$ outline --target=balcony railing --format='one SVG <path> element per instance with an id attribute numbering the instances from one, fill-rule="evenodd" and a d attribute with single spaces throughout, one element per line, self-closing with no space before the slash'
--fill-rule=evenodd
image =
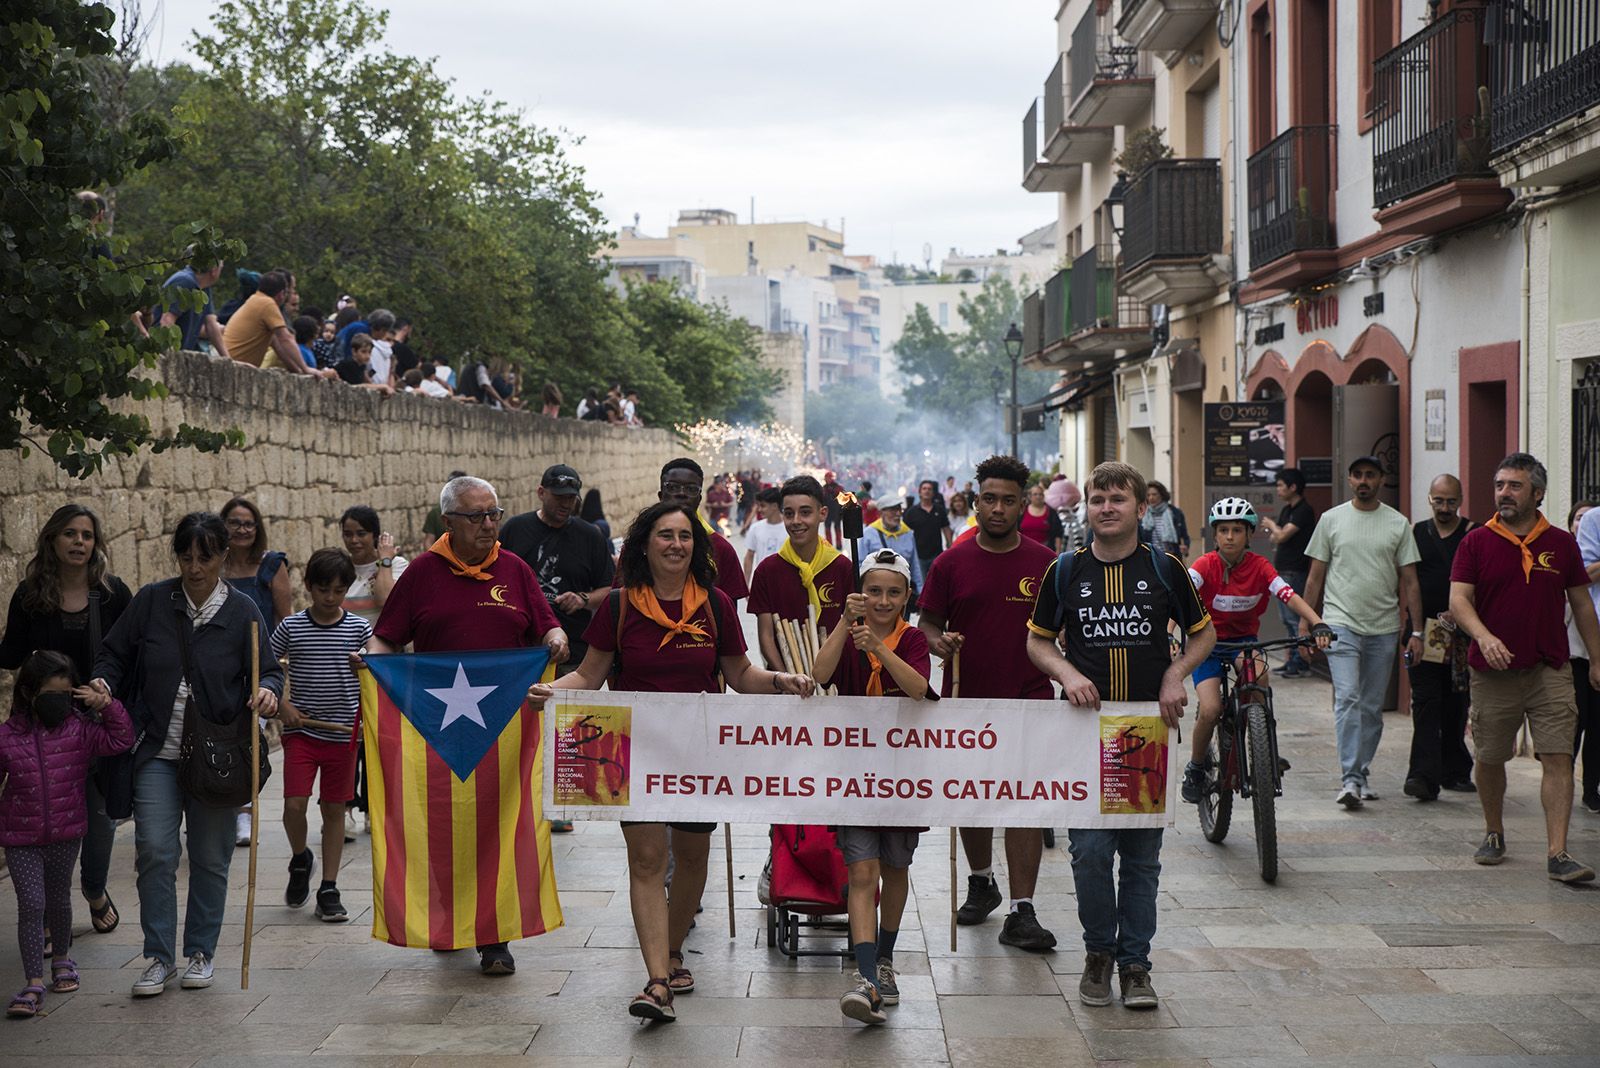
<path id="1" fill-rule="evenodd" d="M 1499 0 L 1488 9 L 1485 39 L 1489 49 L 1491 68 L 1489 86 L 1492 97 L 1491 136 L 1492 152 L 1501 154 L 1600 102 L 1600 0 Z"/>
<path id="2" fill-rule="evenodd" d="M 1047 77 L 1044 90 L 1043 107 L 1044 137 L 1048 140 L 1065 121 L 1067 100 L 1066 94 L 1069 87 L 1064 84 L 1065 68 L 1067 56 L 1061 55 Z"/>
<path id="3" fill-rule="evenodd" d="M 1047 280 L 1044 292 L 1044 315 L 1043 338 L 1044 347 L 1047 348 L 1063 340 L 1068 334 L 1067 314 L 1069 270 L 1062 270 L 1057 272 Z"/>
<path id="4" fill-rule="evenodd" d="M 1486 50 L 1483 45 L 1484 11 L 1464 6 L 1449 12 L 1375 61 L 1373 75 L 1373 169 L 1375 205 L 1381 208 L 1458 177 L 1489 175 L 1489 117 Z"/>
<path id="5" fill-rule="evenodd" d="M 1065 98 L 1071 108 L 1098 81 L 1124 81 L 1150 76 L 1147 64 L 1137 47 L 1118 37 L 1110 16 L 1098 14 L 1092 5 L 1074 29 L 1067 61 L 1070 80 Z"/>
<path id="6" fill-rule="evenodd" d="M 1194 259 L 1222 251 L 1222 186 L 1219 160 L 1209 159 L 1162 160 L 1149 166 L 1131 183 L 1124 198 L 1123 269 L 1128 272 L 1154 258 Z"/>
<path id="7" fill-rule="evenodd" d="M 1028 109 L 1023 120 L 1023 181 L 1040 161 L 1039 150 L 1040 146 L 1039 111 L 1039 103 L 1037 99 Z"/>
<path id="8" fill-rule="evenodd" d="M 1024 297 L 1022 311 L 1023 352 L 1025 356 L 1036 354 L 1044 347 L 1043 338 L 1044 319 L 1043 314 L 1043 298 L 1041 293 L 1036 290 Z"/>
<path id="9" fill-rule="evenodd" d="M 1247 166 L 1250 262 L 1253 270 L 1295 251 L 1334 248 L 1334 235 L 1331 214 L 1333 168 L 1336 125 L 1292 126 L 1249 159 Z"/>

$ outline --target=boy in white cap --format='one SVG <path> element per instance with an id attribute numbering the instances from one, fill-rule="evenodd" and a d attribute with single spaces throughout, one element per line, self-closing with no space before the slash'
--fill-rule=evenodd
<path id="1" fill-rule="evenodd" d="M 910 561 L 891 549 L 879 549 L 861 561 L 860 591 L 847 597 L 843 622 L 829 636 L 818 652 L 813 673 L 819 685 L 832 682 L 843 696 L 889 697 L 921 700 L 932 693 L 927 683 L 931 664 L 926 636 L 905 622 L 912 570 Z M 843 1015 L 867 1024 L 880 1024 L 888 1020 L 882 1006 L 898 1004 L 899 996 L 892 955 L 909 890 L 908 871 L 922 828 L 840 826 L 835 833 L 849 871 L 848 914 L 853 948 L 859 971 L 856 985 L 840 999 Z"/>
<path id="2" fill-rule="evenodd" d="M 909 579 L 913 593 L 921 588 L 923 581 L 923 567 L 916 551 L 915 536 L 910 526 L 903 523 L 904 499 L 894 494 L 887 494 L 874 502 L 880 516 L 864 529 L 860 545 L 863 558 L 882 549 L 892 549 L 909 563 Z"/>

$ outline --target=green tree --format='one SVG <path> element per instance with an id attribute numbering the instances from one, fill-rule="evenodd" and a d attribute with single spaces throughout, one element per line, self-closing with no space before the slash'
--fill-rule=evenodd
<path id="1" fill-rule="evenodd" d="M 114 50 L 113 15 L 107 6 L 66 0 L 10 0 L 0 22 L 0 180 L 0 380 L 0 449 L 23 449 L 40 443 L 60 468 L 83 478 L 99 468 L 108 456 L 129 454 L 146 445 L 158 451 L 178 444 L 213 449 L 242 440 L 237 431 L 218 433 L 184 425 L 172 432 L 153 434 L 148 419 L 118 402 L 164 396 L 164 386 L 139 374 L 177 341 L 176 329 L 156 330 L 148 338 L 132 325 L 131 311 L 158 303 L 167 262 L 115 259 L 125 243 L 100 231 L 91 212 L 74 198 L 77 191 L 119 182 L 173 156 L 176 146 L 165 124 L 156 115 L 141 115 L 114 129 L 101 128 L 89 73 L 90 63 Z M 205 217 L 188 205 L 177 205 L 165 221 L 168 247 L 195 246 L 201 256 L 238 254 L 243 246 L 225 243 L 207 226 L 182 220 Z"/>
<path id="2" fill-rule="evenodd" d="M 945 413 L 956 395 L 950 384 L 960 373 L 957 349 L 952 337 L 936 324 L 925 305 L 918 303 L 894 347 L 895 360 L 904 381 L 903 395 L 907 406 L 915 410 L 927 410 Z"/>
<path id="3" fill-rule="evenodd" d="M 653 398 L 645 411 L 652 420 L 663 423 L 687 421 L 702 417 L 720 419 L 730 423 L 763 423 L 773 418 L 768 398 L 784 385 L 781 374 L 763 364 L 758 329 L 732 315 L 722 306 L 704 306 L 688 298 L 673 283 L 630 283 L 627 287 L 625 304 L 637 343 L 660 370 L 660 386 L 642 387 L 641 403 L 653 388 L 662 390 L 659 402 Z"/>

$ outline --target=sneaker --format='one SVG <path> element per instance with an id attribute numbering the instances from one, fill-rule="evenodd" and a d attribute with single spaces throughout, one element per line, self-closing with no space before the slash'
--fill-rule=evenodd
<path id="1" fill-rule="evenodd" d="M 840 998 L 840 1010 L 846 1017 L 864 1024 L 873 1025 L 886 1023 L 888 1018 L 883 1009 L 884 1002 L 878 992 L 869 981 L 856 974 L 856 986 Z"/>
<path id="2" fill-rule="evenodd" d="M 1122 1001 L 1125 1007 L 1131 1009 L 1155 1009 L 1158 1005 L 1158 997 L 1152 986 L 1148 970 L 1135 964 L 1120 968 L 1119 975 Z"/>
<path id="3" fill-rule="evenodd" d="M 1298 677 L 1303 674 L 1303 669 L 1296 661 L 1289 661 L 1280 668 L 1278 673 L 1281 677 L 1290 678 Z"/>
<path id="4" fill-rule="evenodd" d="M 1056 937 L 1038 923 L 1032 903 L 1022 902 L 1007 916 L 999 936 L 1000 944 L 1035 952 L 1045 952 L 1055 949 Z"/>
<path id="5" fill-rule="evenodd" d="M 179 976 L 177 969 L 158 960 L 152 960 L 141 976 L 133 985 L 131 993 L 135 997 L 148 997 L 160 995 L 171 981 Z"/>
<path id="6" fill-rule="evenodd" d="M 1586 795 L 1582 797 L 1581 803 L 1589 812 L 1600 814 L 1600 794 Z"/>
<path id="7" fill-rule="evenodd" d="M 212 985 L 214 977 L 214 968 L 212 959 L 202 953 L 196 953 L 190 959 L 188 965 L 181 976 L 180 987 L 187 989 L 203 989 Z"/>
<path id="8" fill-rule="evenodd" d="M 1477 789 L 1474 783 L 1469 779 L 1463 779 L 1441 784 L 1442 789 L 1453 792 L 1472 793 L 1476 793 Z"/>
<path id="9" fill-rule="evenodd" d="M 876 988 L 884 1004 L 889 1005 L 898 1005 L 900 998 L 897 983 L 897 976 L 891 960 L 880 958 L 877 968 L 877 977 Z"/>
<path id="10" fill-rule="evenodd" d="M 329 923 L 345 923 L 349 918 L 348 912 L 342 904 L 337 887 L 328 887 L 317 891 L 314 914 L 317 919 Z"/>
<path id="11" fill-rule="evenodd" d="M 569 820 L 550 820 L 550 831 L 554 834 L 561 834 L 572 833 L 573 829 L 573 823 Z"/>
<path id="12" fill-rule="evenodd" d="M 1403 793 L 1407 796 L 1425 802 L 1437 799 L 1439 792 L 1438 788 L 1433 787 L 1423 779 L 1414 777 L 1406 779 L 1403 788 Z"/>
<path id="13" fill-rule="evenodd" d="M 1497 865 L 1503 862 L 1505 855 L 1505 845 L 1502 833 L 1487 832 L 1482 843 L 1473 856 L 1474 861 L 1481 865 Z"/>
<path id="14" fill-rule="evenodd" d="M 1203 763 L 1191 760 L 1186 763 L 1180 791 L 1183 802 L 1198 804 L 1204 792 L 1206 775 L 1209 770 L 1209 762 Z"/>
<path id="15" fill-rule="evenodd" d="M 1550 879 L 1566 883 L 1590 882 L 1595 879 L 1595 869 L 1577 861 L 1564 850 L 1547 860 L 1547 870 Z"/>
<path id="16" fill-rule="evenodd" d="M 315 856 L 309 848 L 290 859 L 288 867 L 289 879 L 285 894 L 285 902 L 288 907 L 295 909 L 303 907 L 307 901 L 310 893 L 309 885 L 315 866 Z"/>
<path id="17" fill-rule="evenodd" d="M 485 975 L 506 975 L 513 974 L 515 970 L 515 962 L 508 948 L 507 942 L 478 946 L 480 957 L 480 970 Z"/>
<path id="18" fill-rule="evenodd" d="M 1354 784 L 1345 784 L 1336 797 L 1336 802 L 1348 809 L 1359 809 L 1363 803 L 1359 787 Z"/>
<path id="19" fill-rule="evenodd" d="M 1080 1001 L 1085 1005 L 1097 1007 L 1109 1005 L 1111 1000 L 1111 977 L 1113 965 L 1113 958 L 1111 954 L 1090 951 L 1086 954 L 1085 965 L 1080 982 L 1079 993 Z"/>
<path id="20" fill-rule="evenodd" d="M 240 811 L 236 817 L 236 846 L 241 847 L 249 846 L 251 839 L 251 816 L 249 811 Z"/>
<path id="21" fill-rule="evenodd" d="M 358 819 L 354 808 L 346 807 L 345 812 L 343 837 L 345 844 L 356 842 L 359 829 Z"/>
<path id="22" fill-rule="evenodd" d="M 1380 796 L 1367 785 L 1363 783 L 1360 787 L 1360 797 L 1363 802 L 1381 800 Z"/>
<path id="23" fill-rule="evenodd" d="M 969 889 L 967 899 L 959 908 L 957 914 L 957 924 L 967 926 L 981 924 L 1004 900 L 996 882 L 992 877 L 969 876 Z"/>

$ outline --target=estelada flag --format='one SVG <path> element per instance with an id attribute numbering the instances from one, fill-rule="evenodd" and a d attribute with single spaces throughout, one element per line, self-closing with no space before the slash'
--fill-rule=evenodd
<path id="1" fill-rule="evenodd" d="M 527 689 L 542 678 L 549 659 L 544 647 L 478 652 L 368 655 L 361 677 L 362 726 L 367 768 L 374 899 L 372 936 L 397 946 L 457 949 L 532 937 L 563 925 L 550 851 L 549 827 L 541 811 L 542 755 L 539 713 L 526 706 Z"/>

